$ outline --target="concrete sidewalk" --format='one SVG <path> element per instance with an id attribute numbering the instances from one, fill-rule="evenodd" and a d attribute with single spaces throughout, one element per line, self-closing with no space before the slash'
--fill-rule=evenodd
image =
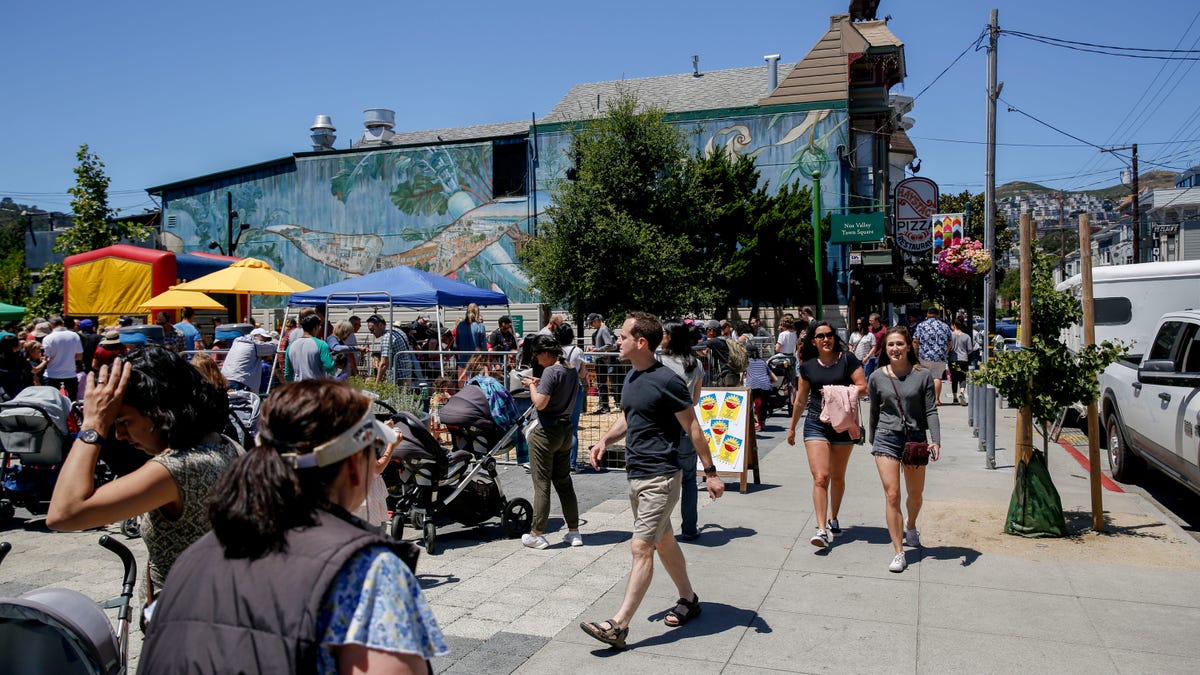
<path id="1" fill-rule="evenodd" d="M 551 516 L 550 549 L 535 552 L 501 536 L 497 525 L 443 531 L 437 555 L 422 555 L 418 574 L 454 653 L 434 661 L 438 672 L 467 673 L 711 672 L 716 673 L 807 672 L 1200 672 L 1200 545 L 1139 495 L 1104 492 L 1108 535 L 1091 534 L 1087 473 L 1058 446 L 1051 444 L 1049 464 L 1075 536 L 1060 540 L 1031 540 L 1002 534 L 1013 481 L 1011 450 L 998 452 L 998 470 L 988 470 L 968 427 L 965 407 L 942 407 L 943 457 L 931 467 L 919 524 L 925 548 L 906 550 L 910 567 L 900 575 L 887 571 L 892 554 L 884 522 L 881 484 L 868 448 L 856 448 L 849 466 L 847 495 L 838 519 L 845 530 L 830 550 L 818 551 L 807 542 L 814 529 L 810 477 L 803 449 L 783 443 L 783 417 L 771 418 L 762 444 L 762 483 L 739 495 L 734 487 L 715 503 L 701 496 L 702 539 L 683 546 L 704 613 L 683 628 L 667 629 L 661 619 L 677 595 L 661 565 L 630 630 L 630 649 L 615 652 L 582 633 L 579 621 L 608 619 L 619 605 L 629 567 L 630 512 L 623 483 L 611 474 L 577 474 L 582 490 L 612 489 L 610 498 L 588 498 L 581 549 L 563 546 L 561 517 Z M 100 532 L 50 533 L 35 519 L 0 533 L 15 549 L 0 567 L 0 597 L 44 586 L 75 588 L 98 600 L 116 595 L 120 582 L 120 563 L 95 543 Z M 998 446 L 1012 448 L 1015 410 L 1000 410 Z M 528 489 L 523 471 L 506 475 L 505 487 L 514 497 Z M 133 631 L 130 666 L 136 666 L 141 634 Z M 143 543 L 129 540 L 141 564 L 146 563 Z"/>
<path id="2" fill-rule="evenodd" d="M 1050 466 L 1075 536 L 1064 540 L 1030 540 L 1002 534 L 1013 482 L 1012 452 L 1001 450 L 997 470 L 988 470 L 967 425 L 965 407 L 942 407 L 944 457 L 931 467 L 920 522 L 924 548 L 906 550 L 910 566 L 902 575 L 888 572 L 892 552 L 883 519 L 882 491 L 872 457 L 865 448 L 856 449 L 850 464 L 847 493 L 839 518 L 844 531 L 832 548 L 821 552 L 807 542 L 814 528 L 810 478 L 803 449 L 774 440 L 762 463 L 763 484 L 701 506 L 702 539 L 684 546 L 692 579 L 703 602 L 704 615 L 680 629 L 668 629 L 661 619 L 677 594 L 661 566 L 630 630 L 628 651 L 613 651 L 582 633 L 579 621 L 608 619 L 620 604 L 629 565 L 629 506 L 623 493 L 586 513 L 585 547 L 572 549 L 560 544 L 561 530 L 548 536 L 555 545 L 544 551 L 527 550 L 515 541 L 493 540 L 423 558 L 418 569 L 455 653 L 434 663 L 439 672 L 487 673 L 692 672 L 1200 672 L 1200 646 L 1193 637 L 1200 620 L 1200 546 L 1138 495 L 1104 493 L 1109 535 L 1091 534 L 1087 474 L 1057 446 L 1051 446 Z M 1011 449 L 1016 411 L 1000 410 L 997 445 Z"/>

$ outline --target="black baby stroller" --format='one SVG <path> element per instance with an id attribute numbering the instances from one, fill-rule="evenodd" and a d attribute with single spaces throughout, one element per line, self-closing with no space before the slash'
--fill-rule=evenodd
<path id="1" fill-rule="evenodd" d="M 402 440 L 394 454 L 392 463 L 383 474 L 389 493 L 388 504 L 392 512 L 391 537 L 400 539 L 406 522 L 423 533 L 425 549 L 432 555 L 436 550 L 436 529 L 439 522 L 453 522 L 472 527 L 498 516 L 507 537 L 516 537 L 531 531 L 532 505 L 525 498 L 507 499 L 499 482 L 495 455 L 511 446 L 527 416 L 522 416 L 505 429 L 496 423 L 488 403 L 488 395 L 476 380 L 472 381 L 440 408 L 440 418 L 453 437 L 453 448 L 447 449 L 440 445 L 423 423 L 410 413 L 400 413 L 393 419 Z"/>
<path id="2" fill-rule="evenodd" d="M 778 378 L 770 394 L 764 402 L 764 416 L 776 410 L 785 409 L 787 415 L 791 417 L 795 397 L 797 372 L 795 356 L 789 354 L 777 353 L 766 359 L 768 369 Z"/>
<path id="3" fill-rule="evenodd" d="M 119 675 L 127 672 L 128 640 L 132 596 L 137 577 L 137 565 L 133 554 L 117 540 L 105 535 L 98 542 L 121 558 L 124 569 L 121 595 L 100 605 L 77 591 L 55 588 L 32 591 L 15 598 L 0 598 L 0 652 L 3 656 L 4 673 L 23 674 L 47 673 L 66 674 L 82 673 Z M 103 608 L 118 609 L 116 633 Z M 0 561 L 8 551 L 9 543 L 0 543 Z"/>
<path id="4" fill-rule="evenodd" d="M 65 457 L 79 424 L 79 410 L 57 388 L 46 386 L 33 386 L 22 390 L 14 399 L 0 404 L 0 527 L 5 527 L 12 520 L 17 504 L 35 514 L 45 514 L 60 466 Z M 98 464 L 98 472 L 107 471 Z"/>

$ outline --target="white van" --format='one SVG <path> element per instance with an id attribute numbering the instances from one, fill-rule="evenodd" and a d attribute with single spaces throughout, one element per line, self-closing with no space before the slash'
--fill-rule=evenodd
<path id="1" fill-rule="evenodd" d="M 1106 340 L 1133 343 L 1129 351 L 1132 357 L 1140 356 L 1149 345 L 1159 320 L 1166 313 L 1190 309 L 1200 309 L 1200 261 L 1173 261 L 1094 267 L 1092 271 L 1096 343 Z M 1083 344 L 1083 325 L 1077 324 L 1068 328 L 1063 338 L 1070 349 L 1077 351 Z M 1081 275 L 1076 275 L 1056 285 L 1057 290 L 1069 292 L 1081 300 Z"/>

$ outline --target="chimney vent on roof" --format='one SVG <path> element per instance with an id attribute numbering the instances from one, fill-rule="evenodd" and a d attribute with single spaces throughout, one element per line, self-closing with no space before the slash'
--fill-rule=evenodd
<path id="1" fill-rule="evenodd" d="M 778 80 L 777 63 L 781 58 L 781 54 L 772 54 L 763 56 L 768 65 L 768 89 L 767 94 L 769 95 L 778 87 Z"/>
<path id="2" fill-rule="evenodd" d="M 330 115 L 317 115 L 313 124 L 310 128 L 311 133 L 310 137 L 312 141 L 314 151 L 325 151 L 332 150 L 336 137 L 336 130 L 332 123 Z"/>
<path id="3" fill-rule="evenodd" d="M 384 108 L 370 108 L 364 110 L 364 121 L 365 131 L 363 137 L 356 145 L 386 145 L 392 143 L 395 114 L 393 110 Z"/>
<path id="4" fill-rule="evenodd" d="M 700 77 L 702 76 L 699 70 L 699 55 L 692 55 L 691 59 L 693 67 L 693 77 Z"/>

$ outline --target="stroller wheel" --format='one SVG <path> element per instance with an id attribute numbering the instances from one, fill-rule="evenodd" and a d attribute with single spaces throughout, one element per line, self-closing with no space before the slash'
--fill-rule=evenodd
<path id="1" fill-rule="evenodd" d="M 428 554 L 432 555 L 436 555 L 436 528 L 434 523 L 430 520 L 425 522 L 424 529 L 424 540 L 425 548 Z"/>
<path id="2" fill-rule="evenodd" d="M 405 520 L 405 514 L 398 511 L 393 514 L 391 521 L 388 534 L 394 540 L 399 541 L 402 539 Z"/>
<path id="3" fill-rule="evenodd" d="M 136 538 L 140 538 L 140 524 L 139 517 L 136 516 L 125 520 L 120 523 L 120 530 L 123 535 L 131 539 Z"/>
<path id="4" fill-rule="evenodd" d="M 15 507 L 11 502 L 5 501 L 0 501 L 0 528 L 8 527 L 11 523 L 15 515 Z"/>
<path id="5" fill-rule="evenodd" d="M 515 538 L 531 531 L 532 519 L 532 504 L 525 498 L 515 498 L 506 504 L 502 514 L 501 523 L 502 527 L 509 538 Z"/>

